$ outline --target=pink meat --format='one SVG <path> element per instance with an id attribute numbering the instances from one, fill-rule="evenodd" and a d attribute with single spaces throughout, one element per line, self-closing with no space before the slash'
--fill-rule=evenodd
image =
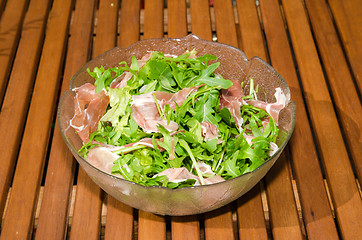
<path id="1" fill-rule="evenodd" d="M 71 119 L 70 124 L 77 132 L 81 139 L 85 143 L 89 141 L 90 134 L 94 132 L 97 129 L 100 118 L 102 117 L 106 110 L 109 102 L 109 98 L 105 91 L 101 91 L 100 93 L 96 93 L 96 87 L 89 83 L 87 83 L 79 87 L 72 90 L 76 92 L 76 95 L 74 100 L 75 108 L 75 116 Z"/>
<path id="2" fill-rule="evenodd" d="M 161 117 L 155 101 L 156 96 L 157 102 L 163 112 L 164 106 L 168 104 L 174 111 L 175 107 L 175 104 L 181 105 L 185 100 L 189 94 L 196 91 L 200 86 L 196 87 L 186 88 L 174 94 L 165 92 L 157 91 L 139 95 L 135 95 L 131 98 L 133 100 L 131 105 L 132 113 L 132 117 L 136 122 L 144 131 L 148 133 L 155 132 L 159 132 L 156 125 L 160 124 L 170 131 L 176 131 L 178 128 L 178 124 L 172 121 L 168 125 L 166 119 L 162 118 Z"/>
<path id="3" fill-rule="evenodd" d="M 119 157 L 120 156 L 116 154 L 111 151 L 111 148 L 105 147 L 96 147 L 89 150 L 87 157 L 87 161 L 95 167 L 105 172 L 110 173 L 111 173 L 112 168 L 114 160 L 115 162 Z"/>
<path id="4" fill-rule="evenodd" d="M 127 81 L 131 79 L 133 75 L 132 73 L 128 72 L 124 72 L 118 77 L 114 79 L 110 85 L 111 88 L 121 88 L 126 86 L 127 85 Z M 139 61 L 138 59 L 137 63 L 139 68 L 142 68 L 147 62 L 150 58 L 152 54 L 152 52 L 145 54 Z M 132 64 L 131 67 L 132 69 Z"/>
<path id="5" fill-rule="evenodd" d="M 241 98 L 245 95 L 244 94 L 241 88 L 239 81 L 235 80 L 230 80 L 234 83 L 233 84 L 230 88 L 221 90 L 220 101 L 220 110 L 223 108 L 227 108 L 230 112 L 231 114 L 234 118 L 238 127 L 241 128 L 241 127 L 243 123 L 243 118 L 241 117 L 241 113 L 240 109 L 243 104 L 243 102 Z"/>
<path id="6" fill-rule="evenodd" d="M 201 126 L 202 134 L 205 140 L 206 141 L 219 138 L 218 137 L 218 129 L 216 125 L 211 123 L 207 121 L 203 121 L 202 123 L 201 121 Z"/>
<path id="7" fill-rule="evenodd" d="M 287 100 L 285 95 L 280 88 L 276 88 L 276 91 L 274 95 L 276 99 L 276 102 L 274 103 L 269 103 L 263 102 L 259 100 L 248 100 L 247 103 L 254 106 L 265 110 L 273 119 L 276 123 L 278 126 L 278 119 L 280 111 L 285 107 Z"/>

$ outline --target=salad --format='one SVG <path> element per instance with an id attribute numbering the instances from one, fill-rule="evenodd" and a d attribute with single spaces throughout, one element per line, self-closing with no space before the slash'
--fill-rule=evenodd
<path id="1" fill-rule="evenodd" d="M 87 70 L 90 76 L 95 79 L 94 84 L 88 83 L 74 89 L 75 114 L 70 123 L 84 143 L 79 152 L 88 162 L 101 170 L 139 184 L 146 186 L 162 186 L 170 189 L 221 182 L 255 170 L 278 150 L 276 143 L 278 132 L 278 114 L 285 105 L 286 98 L 280 88 L 276 88 L 275 95 L 276 103 L 269 103 L 258 100 L 257 96 L 258 88 L 250 78 L 248 94 L 243 92 L 243 83 L 237 80 L 229 80 L 216 73 L 220 64 L 215 56 L 206 54 L 198 57 L 196 51 L 192 50 L 178 56 L 153 51 L 138 59 L 133 55 L 131 65 L 122 62 L 116 67 L 106 69 L 102 66 Z"/>

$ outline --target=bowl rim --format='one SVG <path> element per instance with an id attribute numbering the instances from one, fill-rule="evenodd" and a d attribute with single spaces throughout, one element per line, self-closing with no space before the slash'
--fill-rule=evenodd
<path id="1" fill-rule="evenodd" d="M 208 188 L 227 182 L 235 181 L 242 177 L 244 178 L 248 175 L 252 175 L 277 156 L 285 147 L 288 143 L 294 130 L 296 118 L 296 106 L 295 102 L 289 99 L 287 104 L 285 107 L 291 105 L 292 113 L 292 120 L 290 129 L 285 139 L 279 147 L 278 145 L 278 150 L 263 163 L 253 171 L 245 173 L 234 178 L 228 179 L 228 180 L 211 184 L 201 185 L 172 189 L 161 186 L 145 186 L 138 183 L 127 180 L 110 173 L 104 171 L 94 166 L 81 156 L 80 156 L 78 152 L 70 143 L 61 126 L 61 107 L 66 95 L 74 95 L 73 91 L 74 87 L 73 83 L 77 76 L 82 73 L 87 65 L 106 55 L 115 50 L 126 51 L 130 50 L 135 46 L 147 42 L 160 40 L 163 41 L 186 41 L 191 39 L 209 44 L 219 45 L 237 50 L 246 61 L 251 61 L 255 59 L 259 60 L 275 73 L 281 80 L 290 92 L 289 86 L 283 77 L 269 64 L 262 59 L 256 56 L 248 59 L 242 50 L 233 46 L 223 43 L 205 40 L 200 38 L 194 34 L 190 34 L 182 38 L 155 38 L 139 40 L 126 48 L 119 46 L 117 46 L 101 54 L 85 63 L 71 78 L 70 89 L 63 92 L 60 100 L 58 106 L 57 119 L 61 134 L 65 142 L 74 155 L 74 154 L 86 164 L 95 170 L 112 178 L 121 180 L 129 184 L 136 185 L 139 187 L 147 189 L 164 189 L 164 191 L 176 192 L 183 191 L 190 191 L 191 189 Z"/>

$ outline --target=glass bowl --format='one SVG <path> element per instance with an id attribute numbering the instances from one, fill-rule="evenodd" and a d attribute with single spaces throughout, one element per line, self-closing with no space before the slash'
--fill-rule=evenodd
<path id="1" fill-rule="evenodd" d="M 290 101 L 290 90 L 285 80 L 269 65 L 258 57 L 254 57 L 248 60 L 242 51 L 229 45 L 202 40 L 193 34 L 180 39 L 151 39 L 139 41 L 126 48 L 116 47 L 95 58 L 87 63 L 73 76 L 69 90 L 62 95 L 58 109 L 58 120 L 63 138 L 80 165 L 94 182 L 107 193 L 122 202 L 132 207 L 145 211 L 163 215 L 177 216 L 197 214 L 207 212 L 223 206 L 242 196 L 260 181 L 273 165 L 280 155 L 290 138 L 294 127 L 296 110 L 295 102 Z M 221 64 L 217 70 L 225 79 L 236 79 L 244 82 L 244 91 L 248 91 L 250 77 L 254 79 L 254 83 L 259 85 L 258 99 L 268 102 L 274 102 L 275 88 L 280 87 L 287 97 L 287 105 L 279 115 L 279 126 L 280 130 L 277 143 L 279 147 L 277 152 L 254 171 L 226 181 L 208 185 L 189 187 L 178 189 L 170 189 L 156 186 L 146 187 L 120 178 L 103 171 L 95 167 L 82 158 L 78 153 L 82 143 L 76 132 L 68 125 L 74 114 L 74 93 L 70 90 L 86 83 L 95 81 L 88 74 L 86 69 L 103 66 L 107 68 L 117 66 L 120 61 L 127 61 L 130 65 L 133 54 L 139 59 L 149 51 L 157 51 L 165 53 L 179 55 L 192 48 L 196 50 L 199 56 L 206 54 L 216 55 Z"/>

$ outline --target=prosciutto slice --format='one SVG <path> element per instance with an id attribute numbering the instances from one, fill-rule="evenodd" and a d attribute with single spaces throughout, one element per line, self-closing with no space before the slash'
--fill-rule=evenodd
<path id="1" fill-rule="evenodd" d="M 180 105 L 183 103 L 190 93 L 194 92 L 201 86 L 196 86 L 198 87 L 185 88 L 175 94 L 166 92 L 156 91 L 144 94 L 138 95 L 134 95 L 132 98 L 132 102 L 131 106 L 132 112 L 131 116 L 136 122 L 146 133 L 159 132 L 157 125 L 159 124 L 165 127 L 169 131 L 176 131 L 178 128 L 178 123 L 171 121 L 167 125 L 167 120 L 161 117 L 158 110 L 157 105 L 158 104 L 163 112 L 165 105 L 169 105 L 174 111 L 176 104 Z M 158 100 L 156 105 L 155 98 Z"/>
<path id="2" fill-rule="evenodd" d="M 216 125 L 211 123 L 207 121 L 202 121 L 200 125 L 201 125 L 201 129 L 202 133 L 203 136 L 205 141 L 206 141 L 214 139 L 218 139 L 218 129 Z M 218 142 L 219 144 L 219 141 Z"/>
<path id="3" fill-rule="evenodd" d="M 287 100 L 286 96 L 285 95 L 282 91 L 281 88 L 276 88 L 276 91 L 274 95 L 276 99 L 276 102 L 272 103 L 268 103 L 257 100 L 248 100 L 247 103 L 254 106 L 265 110 L 273 119 L 276 123 L 278 126 L 278 119 L 280 111 L 286 106 Z"/>
<path id="4" fill-rule="evenodd" d="M 114 79 L 110 85 L 111 88 L 121 88 L 126 86 L 127 85 L 127 81 L 131 79 L 133 75 L 133 74 L 127 71 L 128 72 L 125 72 L 118 77 Z M 152 52 L 149 52 L 149 53 L 145 55 L 139 60 L 137 62 L 138 67 L 141 68 L 145 65 L 150 58 L 152 54 Z M 131 65 L 131 69 L 133 66 L 134 65 Z"/>
<path id="5" fill-rule="evenodd" d="M 220 101 L 220 111 L 223 107 L 228 109 L 235 120 L 237 125 L 240 130 L 243 123 L 243 118 L 241 117 L 241 113 L 240 109 L 243 104 L 243 102 L 242 98 L 244 95 L 240 83 L 236 80 L 230 80 L 234 83 L 233 84 L 230 88 L 221 90 Z"/>
<path id="6" fill-rule="evenodd" d="M 115 162 L 119 157 L 120 156 L 112 152 L 112 148 L 106 147 L 96 147 L 89 150 L 87 157 L 87 161 L 95 167 L 105 172 L 110 173 L 111 173 L 112 168 L 114 160 Z"/>
<path id="7" fill-rule="evenodd" d="M 87 83 L 79 87 L 72 90 L 76 92 L 76 95 L 74 100 L 75 108 L 75 114 L 71 120 L 70 124 L 77 132 L 83 142 L 87 143 L 89 140 L 90 134 L 94 132 L 97 129 L 100 118 L 102 117 L 106 110 L 109 102 L 109 98 L 105 91 L 101 91 L 100 93 L 96 93 L 96 87 L 89 83 Z"/>
<path id="8" fill-rule="evenodd" d="M 189 172 L 185 167 L 180 167 L 182 168 L 171 168 L 167 169 L 156 175 L 154 176 L 160 176 L 165 175 L 170 182 L 174 182 L 177 183 L 182 182 L 188 179 L 196 179 L 195 186 L 200 185 L 200 178 L 197 176 Z M 211 184 L 219 182 L 225 181 L 221 176 L 215 175 L 213 176 L 208 178 L 204 178 L 205 185 L 206 184 Z M 202 165 L 200 169 L 204 167 Z"/>

